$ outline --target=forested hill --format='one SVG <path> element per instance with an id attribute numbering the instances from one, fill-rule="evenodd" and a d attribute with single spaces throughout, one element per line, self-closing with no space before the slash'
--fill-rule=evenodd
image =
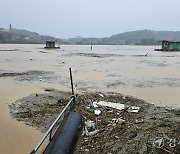
<path id="1" fill-rule="evenodd" d="M 122 33 L 110 36 L 111 37 L 101 38 L 83 38 L 77 37 L 79 38 L 72 38 L 65 41 L 67 41 L 71 43 L 78 44 L 90 44 L 92 41 L 93 43 L 94 44 L 105 44 L 103 45 L 110 44 L 114 45 L 112 44 L 133 45 L 154 45 L 158 44 L 158 41 L 163 40 L 179 41 L 180 39 L 180 31 L 161 31 L 143 30 L 137 30 L 139 31 L 134 31 Z"/>
<path id="2" fill-rule="evenodd" d="M 14 29 L 16 28 L 11 29 L 11 31 L 8 29 L 0 28 L 0 43 L 19 44 L 38 44 L 45 43 L 45 40 L 59 40 L 61 44 L 62 43 L 64 42 L 60 39 L 49 36 L 43 35 L 39 35 L 39 34 L 35 32 L 31 32 L 26 30 Z"/>
<path id="3" fill-rule="evenodd" d="M 135 31 L 122 33 L 120 34 L 114 35 L 108 38 L 108 40 L 117 42 L 120 41 L 120 43 L 123 42 L 126 44 L 143 44 L 147 45 L 156 44 L 158 41 L 163 40 L 171 40 L 175 41 L 180 40 L 180 31 L 160 31 L 144 30 L 138 30 L 140 31 Z"/>
<path id="4" fill-rule="evenodd" d="M 67 39 L 61 40 L 63 39 L 56 38 L 49 36 L 43 35 L 39 35 L 38 33 L 25 30 L 16 29 L 14 28 L 10 30 L 8 29 L 0 28 L 0 43 L 9 43 L 30 44 L 34 44 L 45 43 L 45 40 L 59 40 L 60 44 L 70 44 L 87 45 L 91 44 L 91 41 L 93 44 L 102 45 L 156 45 L 161 40 L 180 41 L 180 31 L 160 31 L 146 30 L 142 30 L 127 32 L 122 33 L 103 38 L 87 38 L 79 37 Z"/>

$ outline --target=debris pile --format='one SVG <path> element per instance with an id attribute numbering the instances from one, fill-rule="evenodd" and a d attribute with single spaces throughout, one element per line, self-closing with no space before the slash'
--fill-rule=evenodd
<path id="1" fill-rule="evenodd" d="M 75 154 L 84 153 L 90 154 L 91 153 L 123 153 L 127 154 L 132 153 L 146 154 L 153 153 L 171 153 L 178 154 L 180 150 L 180 110 L 171 110 L 168 108 L 158 107 L 138 99 L 113 93 L 114 94 L 90 93 L 85 93 L 77 95 L 76 102 L 75 111 L 80 112 L 83 116 L 83 120 L 84 124 L 83 129 L 74 152 Z M 45 131 L 48 127 L 48 122 L 50 125 L 60 111 L 61 111 L 69 97 L 69 93 L 59 92 L 54 90 L 45 94 L 31 95 L 15 102 L 11 107 L 12 116 L 21 121 Z"/>

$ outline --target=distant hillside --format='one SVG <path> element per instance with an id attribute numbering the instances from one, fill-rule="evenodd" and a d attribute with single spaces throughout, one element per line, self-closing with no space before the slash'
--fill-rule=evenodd
<path id="1" fill-rule="evenodd" d="M 102 45 L 154 45 L 158 44 L 158 41 L 163 40 L 180 41 L 180 31 L 160 31 L 146 30 L 142 30 L 127 32 L 122 33 L 110 36 L 111 37 L 101 38 L 83 38 L 79 36 L 75 38 L 66 39 L 62 40 L 63 39 L 56 38 L 49 36 L 43 35 L 39 35 L 38 33 L 25 30 L 23 30 L 12 28 L 11 30 L 2 28 L 0 28 L 0 43 L 9 43 L 30 44 L 38 44 L 45 43 L 45 40 L 59 40 L 60 44 L 72 44 L 83 45 L 87 45 L 91 44 L 91 41 L 93 44 Z"/>
<path id="2" fill-rule="evenodd" d="M 9 29 L 0 28 L 0 43 L 7 43 L 11 44 L 9 43 L 20 44 L 38 44 L 45 43 L 45 40 L 59 40 L 60 43 L 65 43 L 60 39 L 49 36 L 43 35 L 39 35 L 39 34 L 35 32 L 31 32 L 26 30 L 14 29 L 16 28 L 11 29 L 11 33 Z"/>
<path id="3" fill-rule="evenodd" d="M 175 41 L 180 40 L 180 31 L 161 31 L 143 30 L 137 30 L 139 31 L 135 31 L 127 32 L 123 33 L 104 38 L 72 38 L 65 41 L 68 41 L 69 43 L 80 44 L 89 44 L 92 42 L 94 43 L 92 44 L 97 44 L 108 45 L 108 44 L 112 45 L 117 44 L 128 45 L 132 44 L 133 45 L 154 45 L 158 44 L 158 41 L 163 40 L 171 40 Z"/>

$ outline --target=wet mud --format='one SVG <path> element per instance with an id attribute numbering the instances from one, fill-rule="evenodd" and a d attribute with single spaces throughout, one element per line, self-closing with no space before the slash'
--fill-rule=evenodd
<path id="1" fill-rule="evenodd" d="M 178 109 L 174 110 L 167 107 L 159 107 L 148 103 L 142 100 L 116 93 L 109 93 L 105 94 L 99 93 L 82 93 L 77 95 L 74 111 L 80 112 L 83 116 L 83 128 L 74 152 L 75 154 L 84 153 L 108 153 L 131 154 L 129 153 L 146 154 L 152 153 L 154 154 L 179 153 L 180 149 L 180 110 Z M 18 100 L 11 105 L 10 106 L 11 115 L 19 121 L 21 121 L 28 125 L 34 126 L 44 133 L 50 125 L 61 111 L 70 98 L 70 93 L 66 92 L 58 91 L 54 89 L 45 89 L 45 94 L 33 94 Z M 122 103 L 126 106 L 123 110 L 119 110 L 108 107 L 98 106 L 99 107 L 92 106 L 88 106 L 94 102 L 102 101 L 118 103 Z M 86 127 L 85 123 L 89 120 L 94 122 L 94 127 L 90 128 L 93 133 L 86 134 Z M 127 111 L 133 106 L 140 107 L 139 112 L 135 113 Z M 101 111 L 99 115 L 94 114 L 96 109 Z"/>
<path id="2" fill-rule="evenodd" d="M 20 76 L 31 75 L 35 75 L 44 74 L 44 72 L 36 71 L 30 71 L 26 72 L 19 72 L 21 73 L 15 72 L 10 72 L 0 73 L 0 77 L 9 77 Z"/>
<path id="3" fill-rule="evenodd" d="M 51 72 L 46 72 L 42 71 L 32 70 L 33 71 L 21 72 L 13 72 L 3 71 L 3 73 L 0 73 L 0 78 L 5 78 L 10 77 L 14 79 L 14 80 L 21 81 L 34 81 L 32 82 L 39 81 L 47 81 L 53 73 Z"/>

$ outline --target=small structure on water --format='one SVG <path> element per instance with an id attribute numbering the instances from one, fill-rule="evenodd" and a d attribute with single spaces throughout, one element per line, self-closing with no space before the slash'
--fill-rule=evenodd
<path id="1" fill-rule="evenodd" d="M 161 45 L 161 49 L 155 49 L 155 51 L 180 51 L 180 42 L 175 41 L 171 41 L 164 40 L 160 41 Z"/>
<path id="2" fill-rule="evenodd" d="M 48 49 L 60 49 L 60 47 L 56 45 L 56 42 L 58 41 L 46 41 L 46 46 L 43 48 Z"/>

